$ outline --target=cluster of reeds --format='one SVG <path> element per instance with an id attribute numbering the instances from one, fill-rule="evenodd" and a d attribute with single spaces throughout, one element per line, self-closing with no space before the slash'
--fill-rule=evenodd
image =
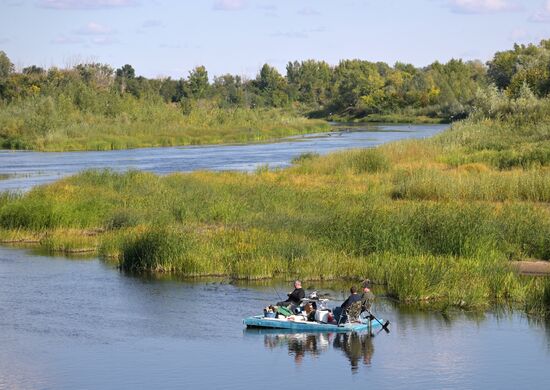
<path id="1" fill-rule="evenodd" d="M 184 116 L 179 107 L 153 99 L 143 99 L 139 100 L 129 97 L 117 100 L 116 104 L 120 105 L 112 115 L 97 114 L 92 111 L 80 111 L 70 105 L 64 105 L 62 97 L 55 99 L 51 97 L 38 97 L 10 104 L 0 109 L 0 148 L 48 151 L 97 150 L 111 150 L 144 147 L 252 142 L 273 139 L 291 135 L 322 131 L 330 129 L 324 121 L 307 119 L 289 110 L 275 109 L 264 109 L 197 107 Z"/>
<path id="2" fill-rule="evenodd" d="M 514 134 L 505 120 L 477 120 L 458 124 L 434 139 L 398 142 L 373 149 L 345 151 L 324 156 L 313 154 L 302 155 L 294 160 L 295 165 L 285 170 L 260 169 L 253 173 L 203 172 L 162 176 L 141 172 L 88 171 L 33 190 L 24 195 L 1 195 L 0 203 L 0 240 L 27 234 L 38 238 L 39 244 L 51 251 L 75 251 L 78 246 L 93 248 L 104 258 L 114 259 L 121 268 L 133 272 L 174 273 L 187 276 L 222 275 L 234 278 L 255 279 L 278 277 L 318 280 L 370 278 L 385 285 L 390 295 L 402 301 L 449 307 L 482 308 L 496 302 L 509 302 L 520 305 L 530 312 L 546 311 L 550 302 L 550 283 L 544 278 L 536 279 L 521 277 L 510 265 L 510 260 L 537 259 L 550 261 L 550 177 L 546 160 L 505 167 L 478 156 L 504 150 L 537 150 L 549 147 L 550 121 L 537 124 L 534 131 L 530 122 L 515 127 Z"/>

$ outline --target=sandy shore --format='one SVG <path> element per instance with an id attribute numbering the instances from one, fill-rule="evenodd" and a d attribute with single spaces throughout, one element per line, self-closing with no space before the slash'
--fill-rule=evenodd
<path id="1" fill-rule="evenodd" d="M 513 263 L 514 267 L 518 270 L 520 274 L 527 275 L 550 275 L 550 261 L 517 261 Z"/>

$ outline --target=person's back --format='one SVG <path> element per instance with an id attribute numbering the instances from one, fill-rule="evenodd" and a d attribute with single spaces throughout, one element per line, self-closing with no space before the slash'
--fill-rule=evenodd
<path id="1" fill-rule="evenodd" d="M 363 292 L 361 296 L 361 300 L 363 309 L 366 310 L 370 311 L 370 309 L 372 305 L 373 300 L 375 299 L 375 296 L 370 289 L 370 280 L 368 279 L 367 278 L 363 284 Z"/>
<path id="2" fill-rule="evenodd" d="M 357 294 L 356 290 L 352 286 L 351 293 L 351 294 L 341 306 L 342 309 L 345 310 L 355 302 L 360 301 L 361 301 L 361 295 Z"/>
<path id="3" fill-rule="evenodd" d="M 343 302 L 341 306 L 334 308 L 333 312 L 334 316 L 336 322 L 340 323 L 341 320 L 345 321 L 347 317 L 346 316 L 345 312 L 352 304 L 356 302 L 361 301 L 361 295 L 357 294 L 356 288 L 351 286 L 350 291 L 351 295 Z"/>

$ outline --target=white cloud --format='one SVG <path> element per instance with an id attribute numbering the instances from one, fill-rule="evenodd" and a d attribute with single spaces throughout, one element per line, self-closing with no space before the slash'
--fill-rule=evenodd
<path id="1" fill-rule="evenodd" d="M 217 0 L 214 4 L 213 8 L 216 10 L 227 11 L 234 11 L 244 9 L 246 6 L 246 2 L 243 0 Z"/>
<path id="2" fill-rule="evenodd" d="M 324 26 L 320 26 L 320 27 L 308 29 L 304 29 L 299 31 L 278 31 L 269 35 L 272 37 L 279 38 L 302 39 L 309 38 L 311 34 L 326 32 L 326 28 Z"/>
<path id="3" fill-rule="evenodd" d="M 264 16 L 271 17 L 278 17 L 278 13 L 277 12 L 278 8 L 276 5 L 270 4 L 265 4 L 263 5 L 257 5 L 256 8 L 263 11 L 264 12 Z"/>
<path id="4" fill-rule="evenodd" d="M 55 44 L 65 45 L 66 44 L 79 44 L 84 42 L 81 38 L 70 36 L 64 35 L 60 35 L 52 40 L 51 42 Z"/>
<path id="5" fill-rule="evenodd" d="M 309 37 L 309 35 L 304 31 L 293 31 L 283 32 L 279 31 L 274 33 L 270 34 L 272 37 L 281 38 L 300 39 L 304 39 Z"/>
<path id="6" fill-rule="evenodd" d="M 529 32 L 528 30 L 521 28 L 516 28 L 511 31 L 508 37 L 509 41 L 520 44 L 537 43 L 547 38 L 539 33 Z"/>
<path id="7" fill-rule="evenodd" d="M 94 22 L 89 22 L 86 26 L 82 27 L 75 31 L 77 34 L 82 35 L 109 35 L 114 33 L 114 30 L 110 27 Z"/>
<path id="8" fill-rule="evenodd" d="M 134 6 L 139 3 L 135 0 L 39 0 L 37 4 L 41 7 L 45 8 L 65 10 L 66 9 L 91 9 L 112 8 Z"/>
<path id="9" fill-rule="evenodd" d="M 303 16 L 311 16 L 320 15 L 320 12 L 315 9 L 310 7 L 306 7 L 299 10 L 298 13 L 299 14 Z"/>
<path id="10" fill-rule="evenodd" d="M 448 4 L 452 11 L 457 13 L 474 14 L 481 14 L 494 13 L 518 10 L 519 8 L 517 5 L 512 3 L 507 0 L 449 0 Z"/>
<path id="11" fill-rule="evenodd" d="M 529 36 L 529 34 L 525 29 L 521 28 L 516 28 L 512 30 L 510 34 L 510 39 L 513 41 L 520 41 L 528 38 Z"/>
<path id="12" fill-rule="evenodd" d="M 109 36 L 100 36 L 92 38 L 91 42 L 94 44 L 99 45 L 109 45 L 113 44 L 117 42 L 117 40 Z"/>
<path id="13" fill-rule="evenodd" d="M 146 20 L 141 24 L 141 28 L 151 28 L 162 27 L 163 25 L 163 23 L 159 20 L 153 19 L 149 19 L 151 20 Z"/>
<path id="14" fill-rule="evenodd" d="M 540 22 L 544 23 L 546 22 L 550 22 L 550 0 L 547 0 L 543 5 L 541 8 L 536 11 L 530 16 L 529 20 L 533 22 Z"/>

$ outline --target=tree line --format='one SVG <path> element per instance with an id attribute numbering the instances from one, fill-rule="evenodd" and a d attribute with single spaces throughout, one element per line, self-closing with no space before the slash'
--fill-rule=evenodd
<path id="1" fill-rule="evenodd" d="M 333 66 L 323 61 L 311 60 L 288 62 L 285 76 L 268 64 L 264 64 L 254 79 L 226 73 L 210 78 L 205 66 L 197 66 L 181 79 L 163 78 L 148 78 L 138 75 L 129 63 L 117 69 L 105 64 L 95 63 L 80 64 L 68 69 L 53 68 L 46 69 L 33 65 L 16 72 L 6 52 L 0 51 L 0 107 L 36 97 L 51 97 L 56 105 L 71 105 L 82 111 L 114 116 L 120 113 L 120 99 L 127 98 L 146 100 L 159 100 L 180 106 L 183 114 L 188 114 L 196 105 L 206 103 L 221 108 L 294 108 L 313 117 L 332 117 L 349 119 L 362 118 L 372 115 L 395 114 L 450 119 L 468 115 L 474 104 L 479 90 L 494 86 L 511 97 L 516 97 L 527 88 L 538 97 L 547 96 L 550 91 L 550 40 L 543 40 L 537 45 L 516 45 L 510 50 L 498 52 L 486 63 L 453 59 L 445 63 L 435 62 L 422 68 L 399 62 L 391 66 L 383 62 L 371 62 L 357 59 L 343 60 Z"/>

